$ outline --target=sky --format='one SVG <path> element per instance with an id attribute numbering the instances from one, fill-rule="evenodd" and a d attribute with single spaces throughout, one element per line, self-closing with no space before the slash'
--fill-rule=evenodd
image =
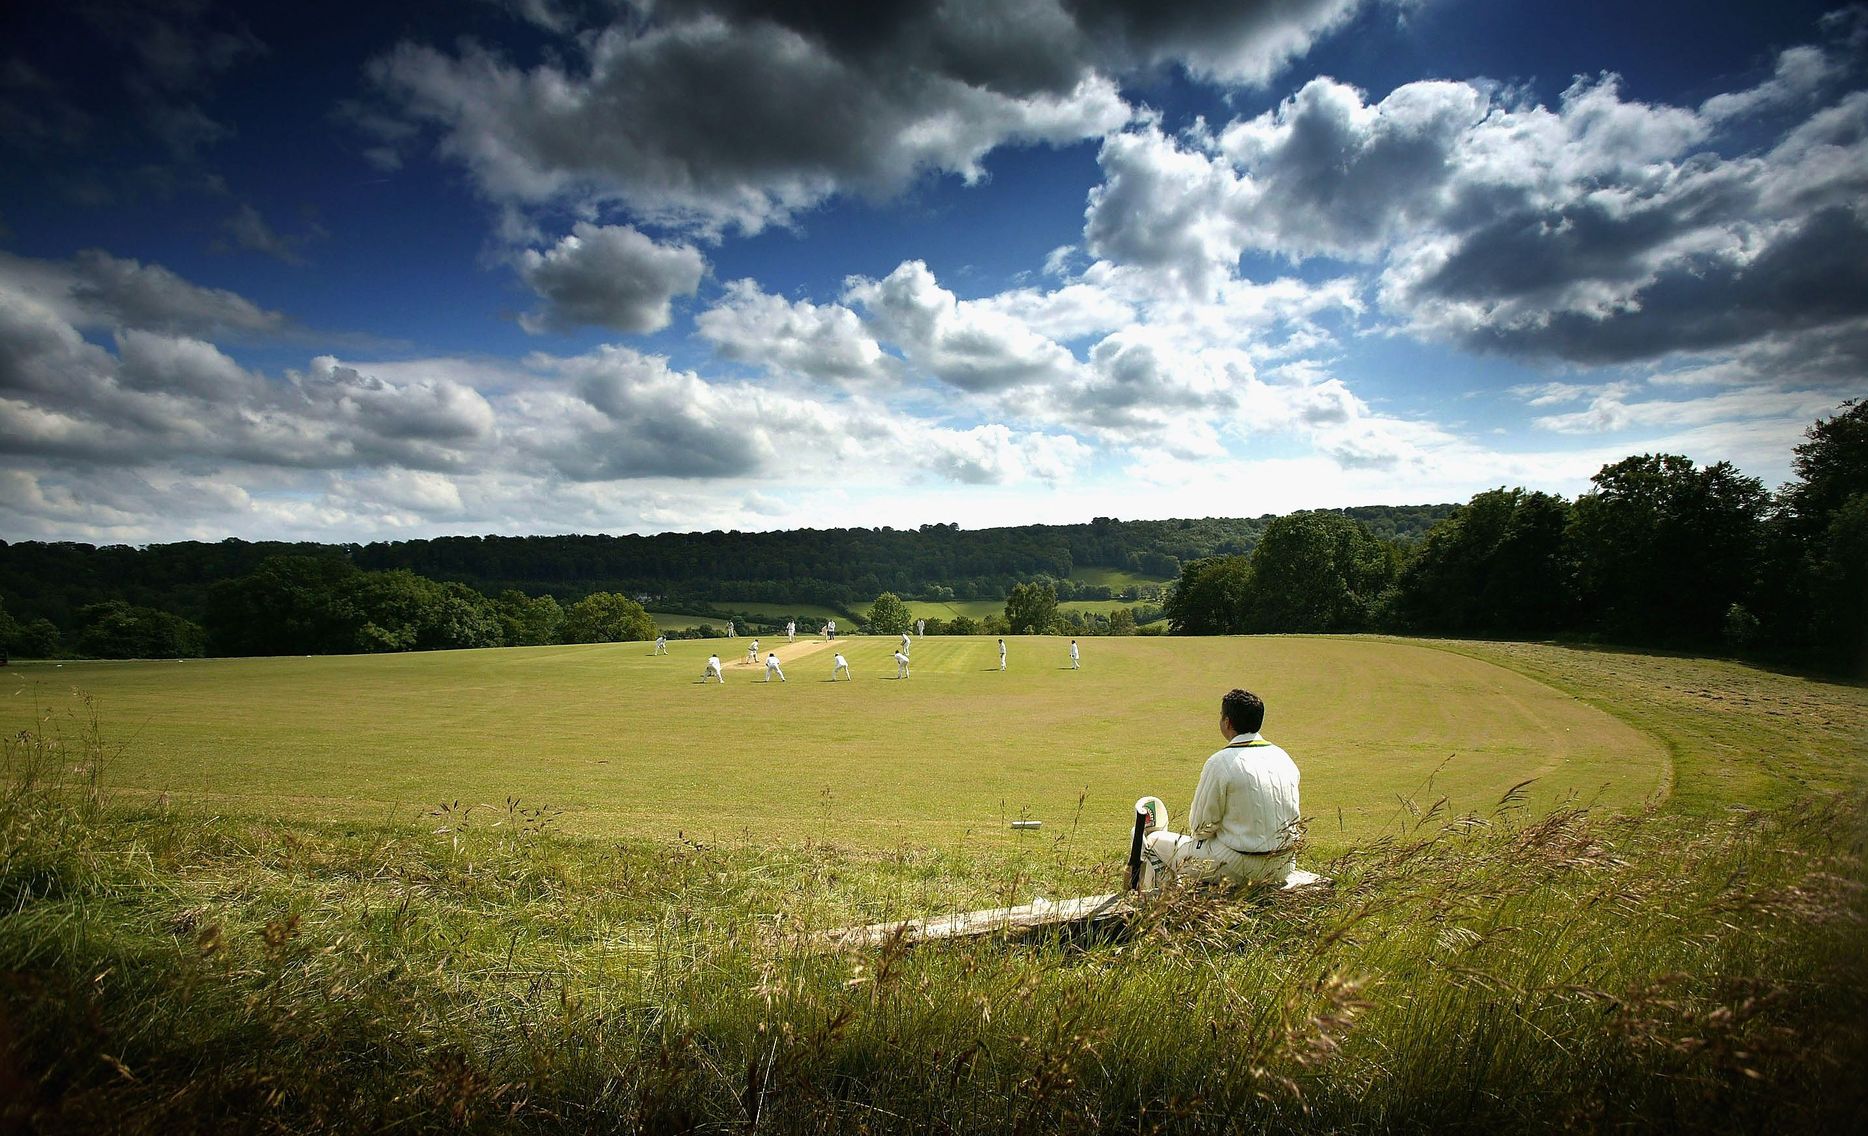
<path id="1" fill-rule="evenodd" d="M 465 0 L 267 5 L 194 0 L 77 0 L 0 10 L 0 539 L 135 543 L 232 538 L 360 542 L 446 535 L 1056 523 L 1454 501 L 1503 485 L 1577 495 L 1603 465 L 1638 452 L 1680 453 L 1782 484 L 1804 429 L 1868 388 L 1868 7 L 1749 0 L 1189 0 L 880 0 L 847 8 L 798 0 Z"/>

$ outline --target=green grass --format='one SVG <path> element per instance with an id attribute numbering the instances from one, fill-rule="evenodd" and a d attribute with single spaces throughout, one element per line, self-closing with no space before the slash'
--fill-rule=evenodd
<path id="1" fill-rule="evenodd" d="M 0 730 L 31 727 L 36 707 L 59 708 L 73 685 L 94 694 L 124 752 L 111 769 L 118 788 L 209 811 L 341 819 L 404 819 L 440 801 L 499 803 L 509 797 L 565 810 L 564 826 L 580 833 L 619 837 L 667 827 L 710 839 L 785 838 L 824 829 L 838 842 L 874 848 L 910 841 L 949 844 L 981 831 L 1001 840 L 1006 818 L 1027 815 L 1059 826 L 1081 809 L 1107 849 L 1121 844 L 1131 801 L 1149 792 L 1184 810 L 1204 758 L 1220 744 L 1213 705 L 1232 684 L 1257 689 L 1271 706 L 1267 729 L 1303 766 L 1305 801 L 1320 817 L 1316 838 L 1332 847 L 1380 833 L 1400 812 L 1397 794 L 1434 792 L 1459 809 L 1488 807 L 1517 782 L 1534 777 L 1533 800 L 1544 806 L 1571 798 L 1630 808 L 1655 795 L 1671 776 L 1666 748 L 1609 713 L 1492 663 L 1406 642 L 1290 637 L 1211 639 L 1101 638 L 1082 640 L 1084 669 L 1069 671 L 1064 637 L 1010 637 L 1011 670 L 1001 675 L 991 637 L 930 637 L 915 644 L 914 678 L 896 682 L 887 636 L 842 640 L 856 681 L 829 683 L 830 650 L 801 638 L 784 685 L 759 682 L 763 669 L 742 666 L 746 640 L 675 641 L 661 658 L 644 643 L 363 656 L 8 667 Z M 697 684 L 703 658 L 717 648 L 726 664 L 726 686 Z"/>
<path id="2" fill-rule="evenodd" d="M 9 708 L 46 696 L 53 715 L 6 722 L 0 818 L 0 1130 L 42 1131 L 1159 1131 L 1850 1131 L 1868 1105 L 1859 1071 L 1868 1055 L 1868 800 L 1863 794 L 1868 692 L 1721 662 L 1524 645 L 1349 639 L 1089 640 L 1082 673 L 1047 668 L 1063 641 L 1017 639 L 1007 676 L 977 667 L 990 640 L 921 643 L 910 682 L 873 677 L 880 641 L 849 642 L 861 682 L 798 681 L 824 654 L 789 663 L 792 684 L 682 688 L 697 655 L 630 665 L 624 647 L 343 659 L 30 667 Z M 1236 680 L 1268 692 L 1275 736 L 1299 759 L 1316 839 L 1305 862 L 1335 878 L 1333 890 L 1282 899 L 1173 892 L 1108 936 L 827 952 L 817 936 L 851 923 L 1108 889 L 1121 871 L 1120 820 L 1139 785 L 1186 784 L 1212 744 L 1213 687 Z M 966 840 L 905 814 L 974 800 L 993 769 L 955 742 L 971 736 L 1002 754 L 999 776 L 1092 789 L 1035 837 L 1014 839 L 992 814 Z M 413 821 L 382 801 L 354 812 L 329 804 L 370 776 L 544 780 L 586 794 L 565 813 L 471 795 Z M 679 794 L 657 815 L 602 811 L 609 798 L 662 797 L 692 764 L 707 764 L 726 794 L 818 824 L 675 837 Z M 295 780 L 294 763 L 325 763 L 323 795 L 240 798 L 116 789 L 157 769 L 181 770 L 192 747 L 203 775 Z M 1513 765 L 1559 784 L 1611 777 L 1595 809 L 1486 799 L 1489 778 Z M 648 723 L 606 716 L 605 696 L 649 704 L 695 733 L 684 756 L 661 749 Z M 551 756 L 633 746 L 653 756 L 615 779 Z M 255 730 L 280 749 L 266 769 L 245 769 Z M 895 810 L 895 829 L 859 823 L 853 801 Z M 806 805 L 827 768 L 834 791 Z"/>
<path id="3" fill-rule="evenodd" d="M 1147 584 L 1165 584 L 1169 580 L 1107 567 L 1078 567 L 1071 573 L 1071 579 L 1086 584 L 1108 586 L 1119 591 L 1129 586 Z"/>
<path id="4" fill-rule="evenodd" d="M 963 616 L 981 621 L 990 615 L 1004 615 L 1004 600 L 972 600 L 934 601 L 909 599 L 903 601 L 913 617 L 949 620 Z M 862 605 L 859 615 L 868 612 L 868 605 Z"/>
<path id="5" fill-rule="evenodd" d="M 828 619 L 847 623 L 849 617 L 828 606 L 805 604 L 784 604 L 762 603 L 731 600 L 715 600 L 712 605 L 722 610 L 733 612 L 743 612 L 762 619 L 781 620 L 792 618 L 812 622 L 814 626 Z"/>

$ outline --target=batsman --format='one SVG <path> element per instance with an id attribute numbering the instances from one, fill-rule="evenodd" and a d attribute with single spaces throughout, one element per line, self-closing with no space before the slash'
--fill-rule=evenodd
<path id="1" fill-rule="evenodd" d="M 1222 697 L 1218 728 L 1228 744 L 1205 760 L 1183 833 L 1166 830 L 1167 810 L 1158 798 L 1145 797 L 1138 801 L 1132 885 L 1148 890 L 1167 879 L 1215 879 L 1238 883 L 1286 883 L 1299 875 L 1294 861 L 1302 834 L 1299 806 L 1299 771 L 1286 751 L 1260 736 L 1266 709 L 1258 695 L 1236 688 Z"/>

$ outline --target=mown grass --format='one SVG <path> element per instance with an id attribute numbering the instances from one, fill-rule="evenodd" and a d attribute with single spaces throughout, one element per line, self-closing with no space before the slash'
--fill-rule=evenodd
<path id="1" fill-rule="evenodd" d="M 1569 1130 L 1848 1131 L 1863 1113 L 1868 950 L 1859 690 L 1674 660 L 1525 648 L 1520 664 L 1542 668 L 1656 733 L 1674 758 L 1678 793 L 1669 803 L 1625 810 L 1528 807 L 1521 790 L 1469 811 L 1414 793 L 1383 827 L 1305 861 L 1335 878 L 1333 890 L 1286 898 L 1175 893 L 1107 934 L 838 951 L 821 947 L 825 928 L 942 910 L 1108 890 L 1121 866 L 1089 824 L 1063 825 L 1024 846 L 886 847 L 841 841 L 834 822 L 799 842 L 600 838 L 563 833 L 557 813 L 525 805 L 436 809 L 419 824 L 206 815 L 110 797 L 112 744 L 88 709 L 6 741 L 0 840 L 0 1123 L 44 1132 L 453 1130 L 584 1131 L 1426 1131 Z M 1719 771 L 1739 736 L 1776 765 L 1815 787 L 1832 774 L 1853 783 L 1837 793 L 1775 791 L 1769 808 L 1705 807 L 1686 791 Z M 1704 713 L 1679 680 L 1719 677 L 1754 701 Z M 1769 723 L 1771 706 L 1794 690 L 1833 730 Z"/>
<path id="2" fill-rule="evenodd" d="M 789 682 L 762 684 L 763 668 L 739 666 L 747 641 L 672 642 L 666 657 L 639 643 L 339 657 L 20 665 L 0 672 L 0 732 L 36 729 L 43 710 L 62 710 L 76 685 L 107 708 L 109 736 L 126 744 L 111 773 L 113 788 L 189 810 L 341 820 L 412 819 L 442 799 L 493 804 L 512 797 L 562 808 L 561 829 L 610 838 L 677 830 L 710 842 L 783 842 L 815 830 L 867 849 L 1007 841 L 1006 820 L 1029 815 L 1056 832 L 1082 806 L 1100 855 L 1125 852 L 1127 810 L 1145 792 L 1185 809 L 1203 760 L 1217 746 L 1216 697 L 1234 684 L 1262 692 L 1271 708 L 1266 730 L 1297 757 L 1325 853 L 1380 834 L 1400 810 L 1397 795 L 1447 795 L 1454 810 L 1485 809 L 1515 783 L 1534 777 L 1532 803 L 1545 809 L 1573 798 L 1622 809 L 1639 806 L 1667 782 L 1668 751 L 1646 732 L 1505 667 L 1408 642 L 1299 637 L 1085 639 L 1081 670 L 1071 671 L 1063 637 L 1010 636 L 1010 669 L 1001 674 L 993 637 L 931 637 L 915 644 L 912 680 L 896 682 L 892 637 L 858 637 L 840 642 L 856 681 L 830 683 L 832 652 L 802 639 L 784 665 Z M 727 685 L 696 684 L 707 651 L 721 650 Z"/>

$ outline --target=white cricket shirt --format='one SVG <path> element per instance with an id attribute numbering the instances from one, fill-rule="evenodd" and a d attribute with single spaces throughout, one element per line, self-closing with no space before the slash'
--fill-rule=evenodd
<path id="1" fill-rule="evenodd" d="M 1254 734 L 1239 734 L 1224 748 L 1209 757 L 1202 771 L 1188 817 L 1188 833 L 1199 840 L 1213 839 L 1236 852 L 1252 854 L 1282 851 L 1295 840 L 1299 814 L 1299 771 L 1286 751 Z"/>

